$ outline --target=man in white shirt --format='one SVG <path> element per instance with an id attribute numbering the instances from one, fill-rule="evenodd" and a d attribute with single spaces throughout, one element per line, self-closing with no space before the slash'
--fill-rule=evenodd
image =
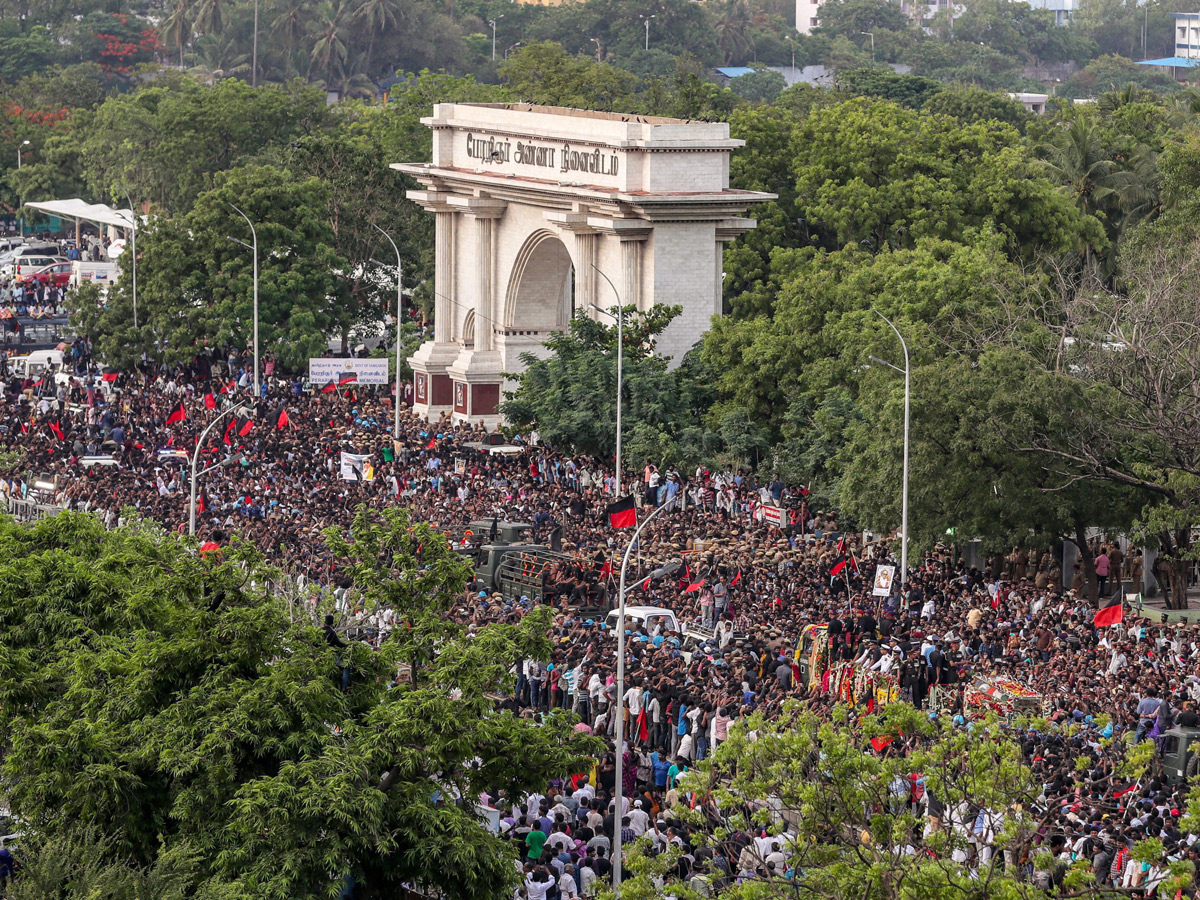
<path id="1" fill-rule="evenodd" d="M 634 803 L 634 808 L 629 814 L 630 826 L 636 835 L 640 836 L 644 835 L 650 824 L 650 817 L 643 808 L 643 800 L 636 800 Z"/>

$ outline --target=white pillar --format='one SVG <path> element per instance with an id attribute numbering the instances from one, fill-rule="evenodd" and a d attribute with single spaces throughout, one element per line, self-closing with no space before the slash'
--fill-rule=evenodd
<path id="1" fill-rule="evenodd" d="M 455 295 L 455 247 L 456 239 L 455 230 L 457 223 L 456 212 L 447 210 L 436 210 L 435 265 L 434 341 L 444 343 L 455 339 L 453 324 L 455 319 L 452 301 Z"/>
<path id="2" fill-rule="evenodd" d="M 589 310 L 593 304 L 604 308 L 604 304 L 599 301 L 596 288 L 596 274 L 594 266 L 598 265 L 597 249 L 599 236 L 594 232 L 577 232 L 575 236 L 576 256 L 577 262 L 574 273 L 575 292 L 573 313 L 577 310 Z"/>
<path id="3" fill-rule="evenodd" d="M 639 310 L 643 310 L 641 286 L 642 278 L 642 257 L 644 237 L 621 239 L 621 260 L 623 281 L 622 300 L 623 305 L 632 306 Z"/>
<path id="4" fill-rule="evenodd" d="M 477 280 L 474 331 L 474 350 L 479 351 L 491 351 L 493 344 L 493 332 L 494 324 L 493 305 L 495 219 L 488 216 L 476 216 L 476 248 Z"/>

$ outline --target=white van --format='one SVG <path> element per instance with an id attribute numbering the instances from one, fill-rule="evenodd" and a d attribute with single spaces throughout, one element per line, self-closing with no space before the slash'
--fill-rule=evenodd
<path id="1" fill-rule="evenodd" d="M 23 378 L 40 374 L 50 368 L 62 370 L 64 359 L 63 351 L 57 350 L 38 350 L 26 355 L 10 359 L 9 364 L 14 373 L 19 377 Z"/>
<path id="2" fill-rule="evenodd" d="M 626 629 L 631 631 L 641 625 L 649 626 L 657 619 L 661 619 L 666 632 L 680 632 L 680 628 L 676 617 L 673 611 L 658 607 L 642 606 L 627 606 L 625 611 Z M 606 622 L 609 629 L 616 629 L 619 619 L 618 610 L 613 610 L 608 615 Z"/>

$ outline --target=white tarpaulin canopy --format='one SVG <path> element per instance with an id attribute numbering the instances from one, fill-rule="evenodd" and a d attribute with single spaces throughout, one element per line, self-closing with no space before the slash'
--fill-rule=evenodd
<path id="1" fill-rule="evenodd" d="M 114 209 L 104 204 L 90 204 L 78 198 L 73 199 L 38 202 L 26 202 L 23 206 L 64 218 L 70 218 L 78 222 L 89 222 L 99 225 L 105 225 L 128 229 L 134 226 L 132 210 L 126 209 Z"/>

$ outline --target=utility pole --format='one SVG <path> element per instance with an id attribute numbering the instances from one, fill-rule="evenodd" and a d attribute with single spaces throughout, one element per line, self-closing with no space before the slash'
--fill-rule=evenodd
<path id="1" fill-rule="evenodd" d="M 502 14 L 490 20 L 489 23 L 492 29 L 492 52 L 491 57 L 494 62 L 496 58 L 496 32 L 498 19 L 503 18 L 503 14 Z"/>
<path id="2" fill-rule="evenodd" d="M 648 16 L 644 15 L 638 16 L 644 21 L 645 31 L 645 50 L 649 50 L 649 38 L 650 20 L 657 16 L 652 14 Z"/>

